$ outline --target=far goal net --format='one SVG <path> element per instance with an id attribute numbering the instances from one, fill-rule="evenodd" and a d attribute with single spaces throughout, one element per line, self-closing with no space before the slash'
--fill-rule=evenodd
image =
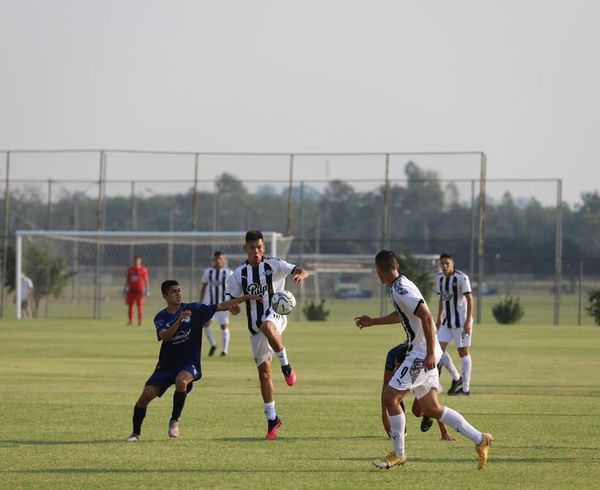
<path id="1" fill-rule="evenodd" d="M 199 301 L 201 271 L 210 266 L 213 253 L 218 250 L 222 251 L 228 259 L 228 267 L 234 269 L 246 259 L 243 249 L 245 232 L 145 232 L 123 231 L 104 232 L 82 231 L 35 231 L 21 230 L 16 232 L 15 263 L 15 302 L 17 319 L 24 315 L 22 307 L 23 294 L 27 294 L 28 285 L 23 282 L 23 274 L 33 281 L 33 294 L 28 303 L 34 316 L 56 318 L 81 318 L 122 317 L 124 309 L 123 291 L 127 267 L 133 264 L 134 257 L 139 256 L 149 271 L 150 297 L 146 300 L 148 317 L 165 306 L 160 291 L 160 283 L 167 279 L 177 279 L 184 289 L 184 301 Z M 293 238 L 275 232 L 263 232 L 268 255 L 286 258 Z"/>

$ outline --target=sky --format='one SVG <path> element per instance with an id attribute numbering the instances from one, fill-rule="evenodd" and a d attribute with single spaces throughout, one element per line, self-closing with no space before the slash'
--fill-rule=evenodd
<path id="1" fill-rule="evenodd" d="M 600 188 L 600 29 L 600 3 L 596 0 L 437 0 L 421 1 L 389 0 L 220 1 L 180 0 L 0 0 L 0 150 L 31 149 L 126 149 L 195 152 L 369 152 L 485 152 L 489 179 L 517 179 L 521 182 L 489 182 L 491 194 L 508 189 L 516 196 L 534 196 L 547 203 L 556 199 L 556 179 L 562 179 L 564 201 L 577 204 L 582 193 Z M 193 156 L 159 157 L 113 154 L 107 164 L 108 179 L 189 179 L 193 177 Z M 14 154 L 11 160 L 12 178 L 98 178 L 97 155 L 51 156 Z M 296 179 L 382 179 L 385 158 L 309 157 L 294 160 Z M 200 177 L 209 180 L 225 169 L 244 179 L 288 179 L 288 157 L 205 158 L 200 161 Z M 402 179 L 405 161 L 413 160 L 449 179 L 479 179 L 479 155 L 425 157 L 405 155 L 392 158 L 390 176 Z M 0 179 L 6 174 L 0 153 Z M 542 183 L 523 179 L 550 179 Z"/>

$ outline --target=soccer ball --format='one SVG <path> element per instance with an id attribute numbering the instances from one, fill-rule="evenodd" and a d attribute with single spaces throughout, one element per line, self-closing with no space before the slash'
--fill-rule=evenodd
<path id="1" fill-rule="evenodd" d="M 278 292 L 273 295 L 271 302 L 271 306 L 275 312 L 281 315 L 287 315 L 293 311 L 296 305 L 296 300 L 294 296 L 291 292 L 284 290 L 285 291 Z"/>

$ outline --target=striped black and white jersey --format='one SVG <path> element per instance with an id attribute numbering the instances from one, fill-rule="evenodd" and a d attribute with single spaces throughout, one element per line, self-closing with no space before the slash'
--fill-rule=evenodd
<path id="1" fill-rule="evenodd" d="M 393 283 L 390 292 L 391 298 L 395 309 L 400 316 L 402 324 L 407 335 L 408 347 L 408 352 L 416 351 L 424 356 L 427 352 L 427 344 L 421 320 L 415 313 L 420 304 L 424 303 L 424 299 L 419 289 L 414 283 L 404 276 L 399 276 Z"/>
<path id="2" fill-rule="evenodd" d="M 204 270 L 201 281 L 202 284 L 206 284 L 206 290 L 205 288 L 204 297 L 200 300 L 205 304 L 218 304 L 225 301 L 226 285 L 228 279 L 233 273 L 232 269 L 224 268 L 218 269 L 211 267 Z"/>
<path id="3" fill-rule="evenodd" d="M 252 334 L 258 333 L 264 316 L 270 307 L 271 299 L 275 293 L 285 290 L 285 278 L 292 273 L 296 266 L 278 258 L 272 257 L 263 257 L 261 262 L 255 266 L 250 265 L 247 261 L 235 269 L 227 284 L 227 297 L 236 298 L 248 294 L 262 294 L 265 304 L 255 301 L 246 301 L 246 311 L 248 328 Z"/>
<path id="4" fill-rule="evenodd" d="M 448 277 L 439 271 L 436 278 L 436 292 L 441 298 L 441 302 L 443 310 L 443 320 L 442 324 L 446 325 L 450 328 L 462 328 L 466 322 L 467 308 L 467 300 L 465 295 L 471 294 L 471 288 L 468 276 L 460 270 L 456 270 Z"/>

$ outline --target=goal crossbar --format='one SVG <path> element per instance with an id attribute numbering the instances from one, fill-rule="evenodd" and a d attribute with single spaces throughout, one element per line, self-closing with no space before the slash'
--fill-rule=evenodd
<path id="1" fill-rule="evenodd" d="M 17 230 L 15 236 L 15 287 L 16 319 L 22 318 L 22 285 L 21 280 L 23 265 L 23 241 L 32 238 L 45 238 L 55 240 L 85 243 L 99 245 L 113 245 L 130 246 L 134 243 L 136 245 L 201 245 L 242 245 L 246 236 L 246 231 L 218 232 L 188 231 L 167 232 L 149 231 L 77 231 L 55 230 Z M 291 243 L 292 237 L 284 237 L 280 232 L 269 231 L 262 232 L 265 242 L 269 244 L 270 254 L 276 257 L 278 253 L 286 254 L 288 250 L 278 250 L 278 245 Z"/>

